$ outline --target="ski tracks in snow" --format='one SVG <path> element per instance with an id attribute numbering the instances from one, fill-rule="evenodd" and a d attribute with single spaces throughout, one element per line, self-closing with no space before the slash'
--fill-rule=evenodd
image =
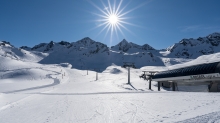
<path id="1" fill-rule="evenodd" d="M 84 122 L 89 123 L 91 122 L 94 123 L 118 123 L 122 122 L 131 123 L 137 123 L 135 122 L 142 123 L 142 122 L 145 123 L 147 122 L 139 115 L 139 108 L 141 108 L 142 104 L 140 105 L 134 103 L 128 100 L 123 100 L 123 98 L 117 97 L 116 99 L 114 95 L 105 95 L 108 96 L 108 99 L 101 97 L 95 98 L 93 99 L 96 103 L 98 99 L 99 100 L 97 104 L 95 104 L 95 107 L 91 109 L 90 108 L 90 112 L 93 112 L 90 117 Z"/>

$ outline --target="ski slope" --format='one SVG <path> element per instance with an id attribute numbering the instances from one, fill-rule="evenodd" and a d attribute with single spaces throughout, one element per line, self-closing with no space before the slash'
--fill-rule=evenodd
<path id="1" fill-rule="evenodd" d="M 159 93 L 157 90 L 157 83 L 153 82 L 152 90 L 148 90 L 148 82 L 138 77 L 142 72 L 142 70 L 151 69 L 163 70 L 168 68 L 158 67 L 147 67 L 139 69 L 131 69 L 131 85 L 127 85 L 127 70 L 113 64 L 100 73 L 98 73 L 98 80 L 96 80 L 96 72 L 92 71 L 88 71 L 88 76 L 86 70 L 80 70 L 72 68 L 70 64 L 66 63 L 60 64 L 43 65 L 37 63 L 20 61 L 5 57 L 0 56 L 0 111 L 0 122 L 3 123 L 72 123 L 120 123 L 124 122 L 129 123 L 154 123 L 163 122 L 167 123 L 174 122 L 180 122 L 184 123 L 195 122 L 220 122 L 220 102 L 219 93 L 193 92 L 173 92 L 163 88 Z"/>

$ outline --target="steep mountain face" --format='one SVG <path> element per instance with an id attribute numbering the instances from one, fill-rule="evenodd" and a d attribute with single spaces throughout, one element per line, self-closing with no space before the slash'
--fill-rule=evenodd
<path id="1" fill-rule="evenodd" d="M 168 48 L 167 49 L 167 50 L 169 53 L 167 57 L 187 58 L 196 58 L 201 55 L 205 55 L 214 53 L 219 52 L 220 52 L 220 33 L 214 33 L 204 37 L 200 37 L 196 39 L 191 39 L 193 38 L 187 39 L 183 39 L 178 43 L 174 44 L 174 45 Z"/>

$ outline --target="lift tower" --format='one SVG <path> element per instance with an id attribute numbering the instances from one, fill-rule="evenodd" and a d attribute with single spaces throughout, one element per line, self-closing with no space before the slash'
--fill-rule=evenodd
<path id="1" fill-rule="evenodd" d="M 136 68 L 134 64 L 134 62 L 122 62 L 125 64 L 121 67 L 126 68 L 128 68 L 128 84 L 130 84 L 130 68 Z"/>

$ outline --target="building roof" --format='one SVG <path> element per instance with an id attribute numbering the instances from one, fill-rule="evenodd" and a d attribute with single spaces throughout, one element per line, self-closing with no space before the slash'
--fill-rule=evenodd
<path id="1" fill-rule="evenodd" d="M 213 62 L 215 63 L 211 63 L 196 65 L 183 68 L 175 69 L 166 71 L 162 71 L 158 73 L 157 73 L 152 77 L 153 79 L 164 78 L 174 77 L 185 76 L 193 75 L 206 74 L 216 73 L 220 73 L 220 62 Z"/>

